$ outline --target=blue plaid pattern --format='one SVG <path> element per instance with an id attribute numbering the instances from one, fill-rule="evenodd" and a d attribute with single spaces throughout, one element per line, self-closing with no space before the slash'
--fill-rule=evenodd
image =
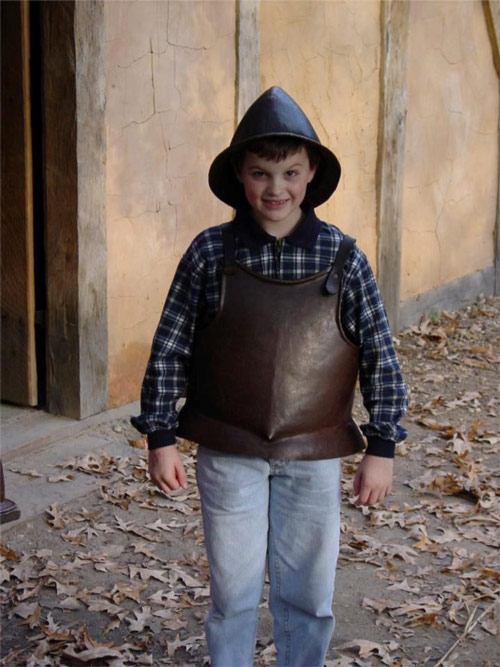
<path id="1" fill-rule="evenodd" d="M 148 434 L 150 448 L 172 444 L 175 440 L 175 430 L 177 426 L 177 402 L 185 393 L 195 328 L 207 324 L 215 315 L 218 309 L 224 259 L 221 226 L 216 226 L 205 230 L 196 237 L 182 258 L 168 294 L 154 339 L 141 393 L 141 415 L 132 419 L 132 423 L 140 432 Z M 344 271 L 341 307 L 342 324 L 347 337 L 361 348 L 359 373 L 360 387 L 369 419 L 361 428 L 368 441 L 368 453 L 389 457 L 394 456 L 394 443 L 404 439 L 407 431 L 398 424 L 406 411 L 407 395 L 385 310 L 372 270 L 363 252 L 356 246 L 346 264 Z M 327 269 L 333 262 L 343 235 L 337 227 L 319 221 L 311 211 L 302 225 L 302 231 L 278 241 L 239 213 L 233 222 L 236 236 L 236 260 L 243 266 L 264 276 L 286 280 L 297 280 Z"/>

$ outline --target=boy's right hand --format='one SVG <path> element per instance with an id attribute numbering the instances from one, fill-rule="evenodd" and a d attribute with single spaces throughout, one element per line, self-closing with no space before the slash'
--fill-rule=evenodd
<path id="1" fill-rule="evenodd" d="M 156 486 L 167 494 L 182 488 L 187 489 L 188 487 L 187 478 L 183 464 L 180 456 L 175 445 L 171 445 L 148 451 L 148 463 L 149 473 L 152 481 Z"/>

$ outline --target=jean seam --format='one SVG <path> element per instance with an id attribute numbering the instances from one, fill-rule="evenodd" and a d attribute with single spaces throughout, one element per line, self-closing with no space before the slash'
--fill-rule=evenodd
<path id="1" fill-rule="evenodd" d="M 277 555 L 276 547 L 274 539 L 274 533 L 270 524 L 269 531 L 269 535 L 273 550 L 273 565 L 275 573 L 276 587 L 276 592 L 281 604 L 283 611 L 283 625 L 285 632 L 286 643 L 285 656 L 285 664 L 288 665 L 290 661 L 291 644 L 291 640 L 289 628 L 289 613 L 288 606 L 285 601 L 281 597 L 281 583 Z"/>

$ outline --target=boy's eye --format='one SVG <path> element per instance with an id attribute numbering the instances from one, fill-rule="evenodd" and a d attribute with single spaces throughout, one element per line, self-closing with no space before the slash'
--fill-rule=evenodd
<path id="1" fill-rule="evenodd" d="M 255 170 L 251 172 L 251 175 L 254 177 L 260 177 L 264 176 L 264 172 L 260 170 Z"/>
<path id="2" fill-rule="evenodd" d="M 291 177 L 296 175 L 298 173 L 294 170 L 289 170 L 286 172 L 287 176 Z"/>

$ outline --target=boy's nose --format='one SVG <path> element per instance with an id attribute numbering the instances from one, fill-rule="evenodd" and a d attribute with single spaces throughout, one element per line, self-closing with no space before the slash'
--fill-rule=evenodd
<path id="1" fill-rule="evenodd" d="M 277 194 L 281 192 L 282 184 L 282 180 L 278 177 L 274 177 L 269 180 L 267 190 L 269 194 Z"/>

